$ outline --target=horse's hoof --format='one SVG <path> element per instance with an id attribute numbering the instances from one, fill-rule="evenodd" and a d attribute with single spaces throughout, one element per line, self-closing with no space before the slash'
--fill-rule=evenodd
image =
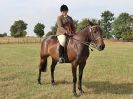
<path id="1" fill-rule="evenodd" d="M 54 85 L 53 86 L 57 84 L 55 82 L 50 84 Z"/>
<path id="2" fill-rule="evenodd" d="M 76 97 L 77 97 L 77 93 L 75 92 L 73 92 L 73 96 Z"/>
<path id="3" fill-rule="evenodd" d="M 42 85 L 41 84 L 41 81 L 39 80 L 38 79 L 38 84 Z"/>
<path id="4" fill-rule="evenodd" d="M 38 83 L 39 84 L 41 85 L 41 82 L 39 80 Z"/>
<path id="5" fill-rule="evenodd" d="M 80 90 L 79 95 L 81 95 L 85 92 L 83 90 Z"/>
<path id="6" fill-rule="evenodd" d="M 50 83 L 53 85 L 57 84 L 53 81 Z"/>

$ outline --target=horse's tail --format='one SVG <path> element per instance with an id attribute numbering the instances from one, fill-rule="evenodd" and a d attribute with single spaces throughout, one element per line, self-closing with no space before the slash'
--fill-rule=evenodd
<path id="1" fill-rule="evenodd" d="M 44 58 L 40 64 L 40 69 L 42 72 L 46 72 L 47 68 L 47 56 L 45 59 Z"/>

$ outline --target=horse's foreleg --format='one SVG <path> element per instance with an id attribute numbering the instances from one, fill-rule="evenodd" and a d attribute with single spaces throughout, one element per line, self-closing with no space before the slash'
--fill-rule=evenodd
<path id="1" fill-rule="evenodd" d="M 85 63 L 81 63 L 79 66 L 79 75 L 78 88 L 80 92 L 81 95 L 84 91 L 82 89 L 82 80 L 83 70 L 85 66 L 86 62 Z"/>
<path id="2" fill-rule="evenodd" d="M 55 67 L 57 63 L 58 62 L 53 59 L 52 60 L 51 69 L 51 82 L 54 86 L 55 83 L 54 78 L 54 73 Z"/>
<path id="3" fill-rule="evenodd" d="M 77 76 L 76 74 L 77 70 L 77 65 L 73 64 L 72 65 L 72 69 L 73 81 L 73 95 L 76 96 L 77 95 L 76 92 L 76 88 Z"/>

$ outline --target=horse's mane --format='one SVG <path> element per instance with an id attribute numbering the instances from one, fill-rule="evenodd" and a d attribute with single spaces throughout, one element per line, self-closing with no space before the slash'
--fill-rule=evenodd
<path id="1" fill-rule="evenodd" d="M 89 26 L 91 25 L 88 25 L 84 27 L 78 32 L 81 32 Z"/>
<path id="2" fill-rule="evenodd" d="M 84 31 L 84 28 L 85 30 L 88 26 L 92 26 L 97 25 L 97 24 L 89 20 L 88 19 L 89 24 L 88 24 L 79 31 L 76 33 L 79 33 L 83 31 Z"/>

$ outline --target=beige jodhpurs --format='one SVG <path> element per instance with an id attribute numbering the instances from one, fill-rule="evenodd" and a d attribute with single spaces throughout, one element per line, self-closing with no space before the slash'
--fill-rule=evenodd
<path id="1" fill-rule="evenodd" d="M 57 37 L 60 44 L 61 45 L 64 47 L 65 47 L 66 40 L 66 36 L 64 35 L 61 35 L 57 36 Z"/>

